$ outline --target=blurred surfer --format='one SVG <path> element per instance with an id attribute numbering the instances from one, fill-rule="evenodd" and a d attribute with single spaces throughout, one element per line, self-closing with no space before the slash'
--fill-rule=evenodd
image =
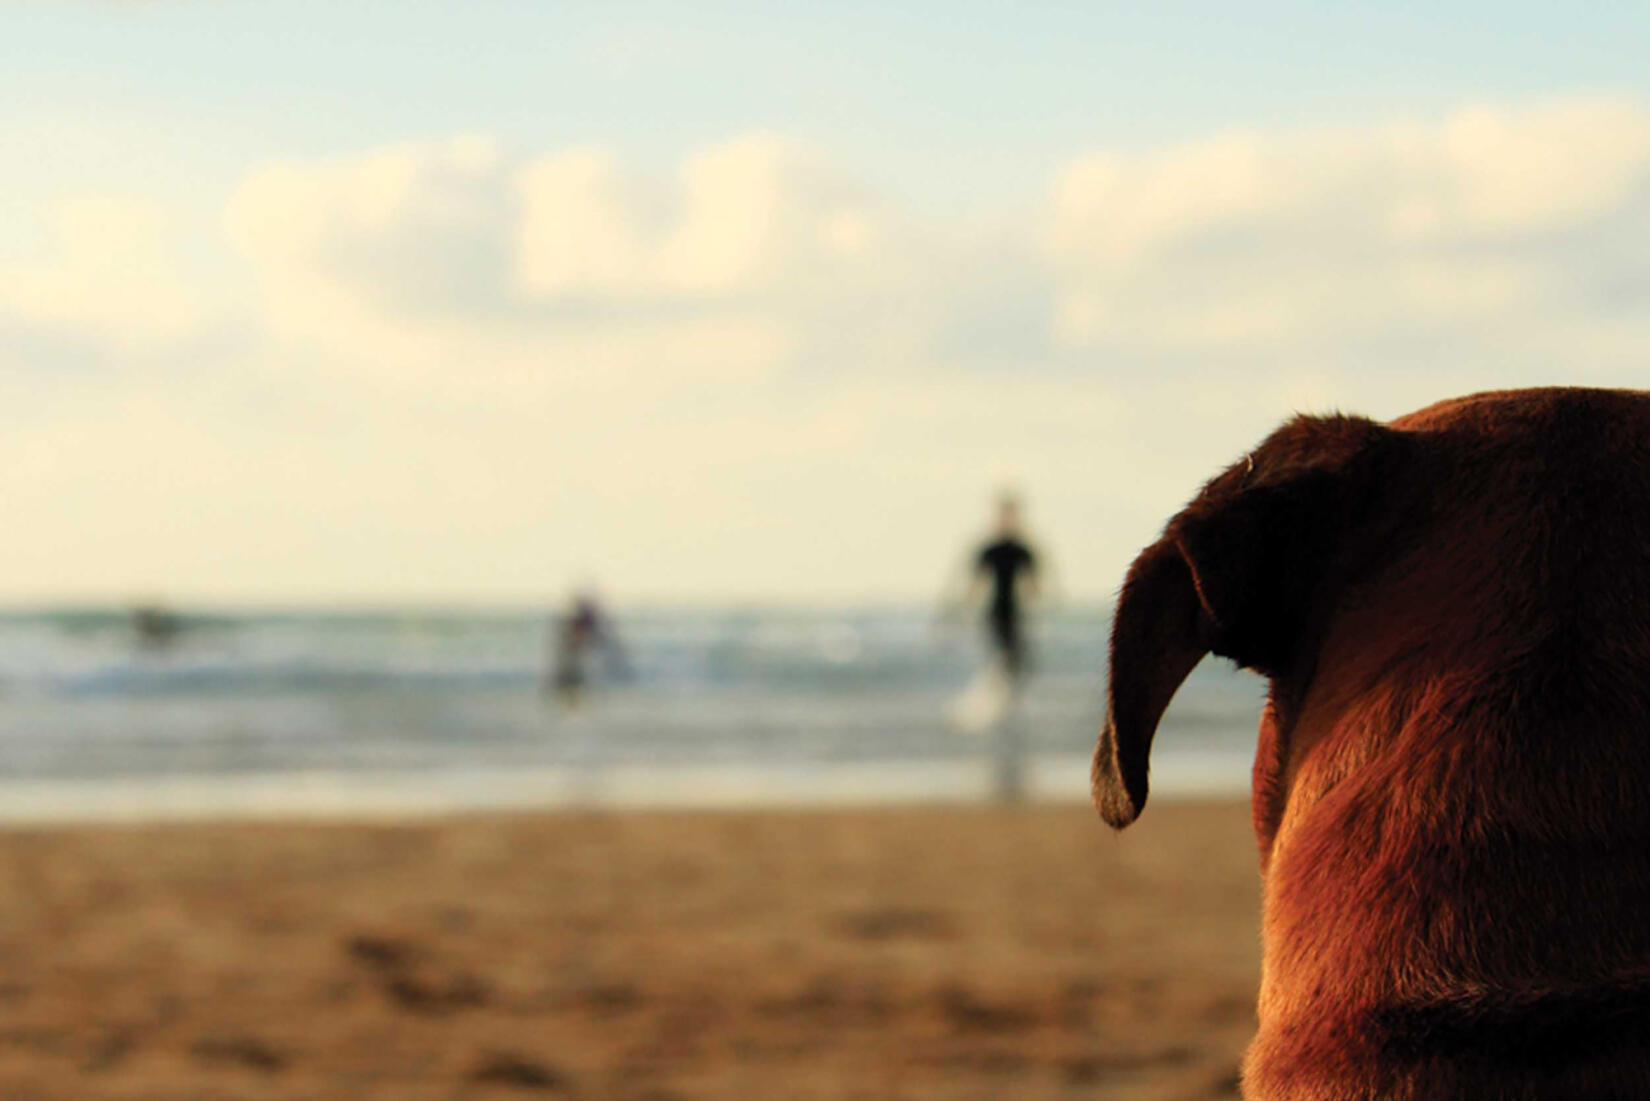
<path id="1" fill-rule="evenodd" d="M 949 708 L 951 726 L 964 733 L 981 733 L 1001 725 L 1029 668 L 1026 607 L 1040 595 L 1040 559 L 1023 532 L 1021 502 L 1015 494 L 1004 491 L 997 500 L 994 530 L 966 562 L 966 580 L 961 598 L 948 602 L 951 606 L 982 607 L 989 660 Z"/>
<path id="2" fill-rule="evenodd" d="M 182 618 L 159 603 L 145 603 L 132 608 L 130 615 L 132 629 L 139 647 L 148 650 L 164 650 L 174 644 L 184 628 Z"/>
<path id="3" fill-rule="evenodd" d="M 1010 679 L 1016 682 L 1027 669 L 1024 623 L 1024 606 L 1038 596 L 1038 563 L 1036 554 L 1023 537 L 1020 502 L 1015 495 L 1006 492 L 999 497 L 995 534 L 978 550 L 974 565 L 974 591 L 976 600 L 981 588 L 989 588 L 986 616 L 987 631 L 994 656 Z"/>
<path id="4" fill-rule="evenodd" d="M 595 650 L 602 650 L 611 664 L 622 665 L 622 656 L 614 630 L 591 591 L 585 589 L 574 596 L 567 610 L 552 620 L 552 659 L 545 678 L 546 692 L 555 694 L 567 709 L 577 708 L 591 676 L 590 668 Z"/>

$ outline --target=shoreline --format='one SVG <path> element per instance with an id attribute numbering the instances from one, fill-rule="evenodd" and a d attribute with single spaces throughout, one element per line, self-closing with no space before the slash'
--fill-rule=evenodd
<path id="1" fill-rule="evenodd" d="M 994 798 L 992 762 L 977 758 L 945 761 L 919 760 L 645 765 L 615 764 L 380 771 L 366 770 L 204 774 L 143 777 L 0 779 L 0 825 L 239 821 L 413 821 L 492 813 L 592 809 L 669 811 L 818 809 L 988 803 Z M 1229 753 L 1161 753 L 1152 774 L 1154 802 L 1244 798 L 1248 790 L 1247 759 Z M 1089 799 L 1089 760 L 1087 755 L 1036 755 L 1026 762 L 1026 800 L 1033 804 L 1085 802 Z"/>

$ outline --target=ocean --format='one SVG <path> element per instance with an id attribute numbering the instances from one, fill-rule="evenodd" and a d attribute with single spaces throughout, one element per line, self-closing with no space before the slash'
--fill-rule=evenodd
<path id="1" fill-rule="evenodd" d="M 181 613 L 181 629 L 165 646 L 141 646 L 129 612 L 109 608 L 0 613 L 0 817 L 16 820 L 208 815 L 391 814 L 568 804 L 733 805 L 986 797 L 991 791 L 993 739 L 952 730 L 946 712 L 983 660 L 973 625 L 942 628 L 926 608 L 801 609 L 751 608 L 619 609 L 614 622 L 625 660 L 595 682 L 583 706 L 569 713 L 542 694 L 550 622 L 545 611 L 392 610 Z M 1034 671 L 1015 715 L 1029 753 L 1033 795 L 1080 799 L 1102 706 L 1109 609 L 1071 608 L 1043 615 L 1032 631 Z M 1155 794 L 1244 790 L 1265 686 L 1211 658 L 1184 685 L 1160 728 L 1152 768 Z"/>

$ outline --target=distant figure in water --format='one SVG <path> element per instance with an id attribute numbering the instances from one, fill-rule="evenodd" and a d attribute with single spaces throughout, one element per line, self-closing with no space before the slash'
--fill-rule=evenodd
<path id="1" fill-rule="evenodd" d="M 184 626 L 179 616 L 159 605 L 147 604 L 134 607 L 131 612 L 131 624 L 140 647 L 155 650 L 165 649 L 174 643 Z"/>
<path id="2" fill-rule="evenodd" d="M 577 708 L 590 678 L 590 666 L 595 652 L 599 647 L 613 666 L 622 668 L 622 654 L 608 619 L 591 593 L 586 591 L 576 594 L 566 612 L 552 619 L 552 661 L 546 677 L 546 691 L 554 693 L 568 709 Z"/>
<path id="3" fill-rule="evenodd" d="M 998 497 L 994 530 L 968 561 L 968 579 L 965 600 L 970 607 L 983 604 L 986 635 L 991 659 L 949 707 L 949 724 L 961 734 L 995 733 L 995 789 L 1000 800 L 1011 803 L 1023 799 L 1026 788 L 1026 750 L 1023 723 L 1014 716 L 1012 709 L 1029 668 L 1025 612 L 1028 603 L 1040 595 L 1043 567 L 1023 531 L 1019 497 L 1006 491 Z"/>
<path id="4" fill-rule="evenodd" d="M 974 560 L 972 592 L 976 601 L 982 589 L 990 589 L 986 605 L 986 627 L 993 654 L 1011 681 L 1018 681 L 1027 671 L 1027 655 L 1024 622 L 1024 606 L 1039 594 L 1038 558 L 1022 533 L 1020 501 L 1014 494 L 1005 492 L 998 500 L 995 533 L 977 552 Z"/>

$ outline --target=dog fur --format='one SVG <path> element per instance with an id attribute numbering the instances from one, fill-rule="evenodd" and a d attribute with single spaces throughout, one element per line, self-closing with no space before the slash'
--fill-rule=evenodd
<path id="1" fill-rule="evenodd" d="M 1147 759 L 1157 724 L 1177 687 L 1208 651 L 1270 678 L 1253 775 L 1252 811 L 1265 887 L 1259 1029 L 1244 1059 L 1244 1095 L 1252 1101 L 1596 1101 L 1650 1097 L 1650 393 L 1575 389 L 1490 392 L 1435 405 L 1387 424 L 1346 416 L 1296 418 L 1207 485 L 1128 570 L 1113 625 L 1108 710 L 1093 765 L 1096 805 L 1113 828 L 1131 824 L 1147 802 Z"/>

